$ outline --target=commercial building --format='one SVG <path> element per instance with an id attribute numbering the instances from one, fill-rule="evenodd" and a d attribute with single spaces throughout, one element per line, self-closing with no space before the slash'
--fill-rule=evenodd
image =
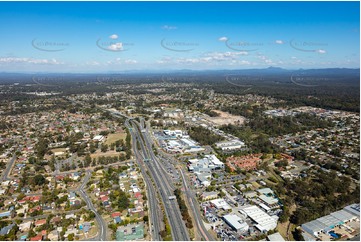
<path id="1" fill-rule="evenodd" d="M 223 199 L 219 198 L 221 199 L 215 199 L 210 201 L 210 202 L 215 208 L 220 209 L 226 210 L 230 210 L 232 209 L 228 203 Z"/>
<path id="2" fill-rule="evenodd" d="M 303 235 L 307 237 L 313 236 L 313 237 L 317 238 L 323 233 L 328 233 L 336 227 L 341 226 L 351 221 L 355 221 L 360 218 L 359 213 L 359 204 L 353 204 L 345 207 L 344 209 L 334 212 L 329 215 L 324 216 L 301 225 L 302 230 L 304 231 Z"/>
<path id="3" fill-rule="evenodd" d="M 238 150 L 245 146 L 244 142 L 234 139 L 236 140 L 227 141 L 223 141 L 215 143 L 216 147 L 219 148 L 223 151 L 229 151 Z"/>
<path id="4" fill-rule="evenodd" d="M 205 158 L 201 159 L 190 159 L 188 162 L 188 170 L 191 172 L 200 172 L 198 173 L 210 172 L 217 169 L 224 169 L 224 163 L 219 160 L 215 155 L 205 155 Z"/>
<path id="5" fill-rule="evenodd" d="M 256 223 L 255 227 L 262 232 L 267 232 L 267 231 L 275 229 L 277 226 L 277 220 L 266 213 L 258 207 L 254 205 L 242 208 L 239 212 L 245 216 L 249 217 L 250 219 Z"/>
<path id="6" fill-rule="evenodd" d="M 281 235 L 279 232 L 277 232 L 273 234 L 267 236 L 267 240 L 270 241 L 285 241 L 285 240 Z"/>
<path id="7" fill-rule="evenodd" d="M 223 216 L 224 221 L 232 228 L 238 232 L 242 232 L 241 233 L 246 231 L 249 229 L 249 225 L 239 217 L 236 215 L 232 214 L 228 214 L 228 215 Z"/>

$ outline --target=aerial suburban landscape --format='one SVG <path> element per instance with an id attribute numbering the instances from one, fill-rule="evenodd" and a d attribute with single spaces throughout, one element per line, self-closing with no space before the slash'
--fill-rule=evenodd
<path id="1" fill-rule="evenodd" d="M 19 19 L 1 27 L 0 74 L 0 241 L 304 241 L 360 241 L 360 123 L 359 2 L 250 3 L 244 2 L 177 2 L 157 3 L 101 2 L 13 3 L 0 2 L 0 20 Z M 269 22 L 247 13 L 243 17 L 235 14 L 242 8 L 253 13 L 258 8 L 265 15 L 270 8 L 275 13 L 267 15 Z M 298 28 L 283 25 L 278 21 L 288 21 Z M 117 13 L 121 7 L 129 11 L 122 16 Z M 320 17 L 317 10 L 324 7 L 326 13 Z M 277 34 L 267 28 L 278 24 L 276 30 Z M 284 13 L 280 8 L 292 10 L 293 14 Z M 321 26 L 325 34 L 318 33 Z M 242 30 L 251 34 L 236 33 Z"/>

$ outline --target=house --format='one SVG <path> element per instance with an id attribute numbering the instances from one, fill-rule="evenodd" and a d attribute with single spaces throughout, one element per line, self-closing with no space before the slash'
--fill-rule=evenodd
<path id="1" fill-rule="evenodd" d="M 1 236 L 6 235 L 8 234 L 15 225 L 15 223 L 11 224 L 2 228 L 1 227 L 0 234 Z"/>
<path id="2" fill-rule="evenodd" d="M 41 226 L 45 224 L 46 224 L 46 219 L 40 219 L 42 220 L 37 220 L 35 223 L 35 227 Z"/>
<path id="3" fill-rule="evenodd" d="M 121 216 L 121 213 L 119 212 L 115 212 L 111 214 L 112 218 L 119 217 Z"/>
<path id="4" fill-rule="evenodd" d="M 50 231 L 48 235 L 49 236 L 47 236 L 50 241 L 58 241 L 59 239 L 57 230 L 56 229 L 51 231 Z"/>
<path id="5" fill-rule="evenodd" d="M 104 196 L 100 198 L 102 202 L 104 202 L 109 201 L 109 197 L 108 196 Z"/>
<path id="6" fill-rule="evenodd" d="M 69 219 L 72 218 L 76 219 L 76 215 L 73 213 L 69 214 L 68 213 L 65 217 L 65 219 Z"/>
<path id="7" fill-rule="evenodd" d="M 39 205 L 33 208 L 29 209 L 29 212 L 30 214 L 36 211 L 41 211 L 41 207 Z"/>
<path id="8" fill-rule="evenodd" d="M 11 217 L 12 211 L 5 211 L 7 212 L 0 213 L 0 218 L 9 217 Z"/>
<path id="9" fill-rule="evenodd" d="M 32 222 L 30 221 L 26 222 L 24 222 L 20 224 L 19 225 L 19 230 L 23 232 L 25 232 L 29 230 L 30 230 L 30 229 Z"/>
<path id="10" fill-rule="evenodd" d="M 88 233 L 91 228 L 91 223 L 89 222 L 85 222 L 83 225 L 83 229 L 84 233 Z"/>
<path id="11" fill-rule="evenodd" d="M 216 192 L 203 192 L 201 196 L 201 198 L 203 201 L 212 199 L 216 199 L 218 197 L 218 193 Z"/>
<path id="12" fill-rule="evenodd" d="M 28 196 L 23 199 L 26 201 L 35 202 L 39 202 L 41 198 L 41 196 Z"/>
<path id="13" fill-rule="evenodd" d="M 37 236 L 30 238 L 30 241 L 42 241 L 43 236 L 41 235 L 43 234 L 38 234 Z"/>
<path id="14" fill-rule="evenodd" d="M 119 224 L 117 223 L 121 223 L 121 221 L 122 221 L 120 217 L 115 217 L 114 219 L 114 223 Z"/>

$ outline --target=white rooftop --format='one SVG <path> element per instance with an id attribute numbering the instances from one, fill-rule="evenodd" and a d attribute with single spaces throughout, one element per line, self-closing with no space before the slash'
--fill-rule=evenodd
<path id="1" fill-rule="evenodd" d="M 248 230 L 249 227 L 247 223 L 243 221 L 242 220 L 241 218 L 236 215 L 233 214 L 229 214 L 222 217 L 228 222 L 226 223 L 230 224 L 234 229 L 239 230 Z"/>
<path id="2" fill-rule="evenodd" d="M 258 207 L 254 205 L 252 206 L 246 207 L 241 209 L 244 213 L 259 225 L 259 227 L 260 227 L 268 231 L 273 229 L 276 228 L 277 224 L 277 220 L 276 220 L 269 215 L 263 211 Z"/>

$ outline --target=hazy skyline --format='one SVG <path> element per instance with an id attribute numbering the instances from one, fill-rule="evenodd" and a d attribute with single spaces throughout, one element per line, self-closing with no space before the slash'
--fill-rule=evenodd
<path id="1" fill-rule="evenodd" d="M 359 68 L 359 34 L 359 2 L 52 2 L 0 2 L 0 29 L 1 33 L 0 44 L 0 71 L 81 72 L 96 72 L 138 70 L 166 70 L 189 69 L 199 70 L 264 68 L 271 66 L 293 69 L 300 68 L 330 68 L 334 67 Z"/>

